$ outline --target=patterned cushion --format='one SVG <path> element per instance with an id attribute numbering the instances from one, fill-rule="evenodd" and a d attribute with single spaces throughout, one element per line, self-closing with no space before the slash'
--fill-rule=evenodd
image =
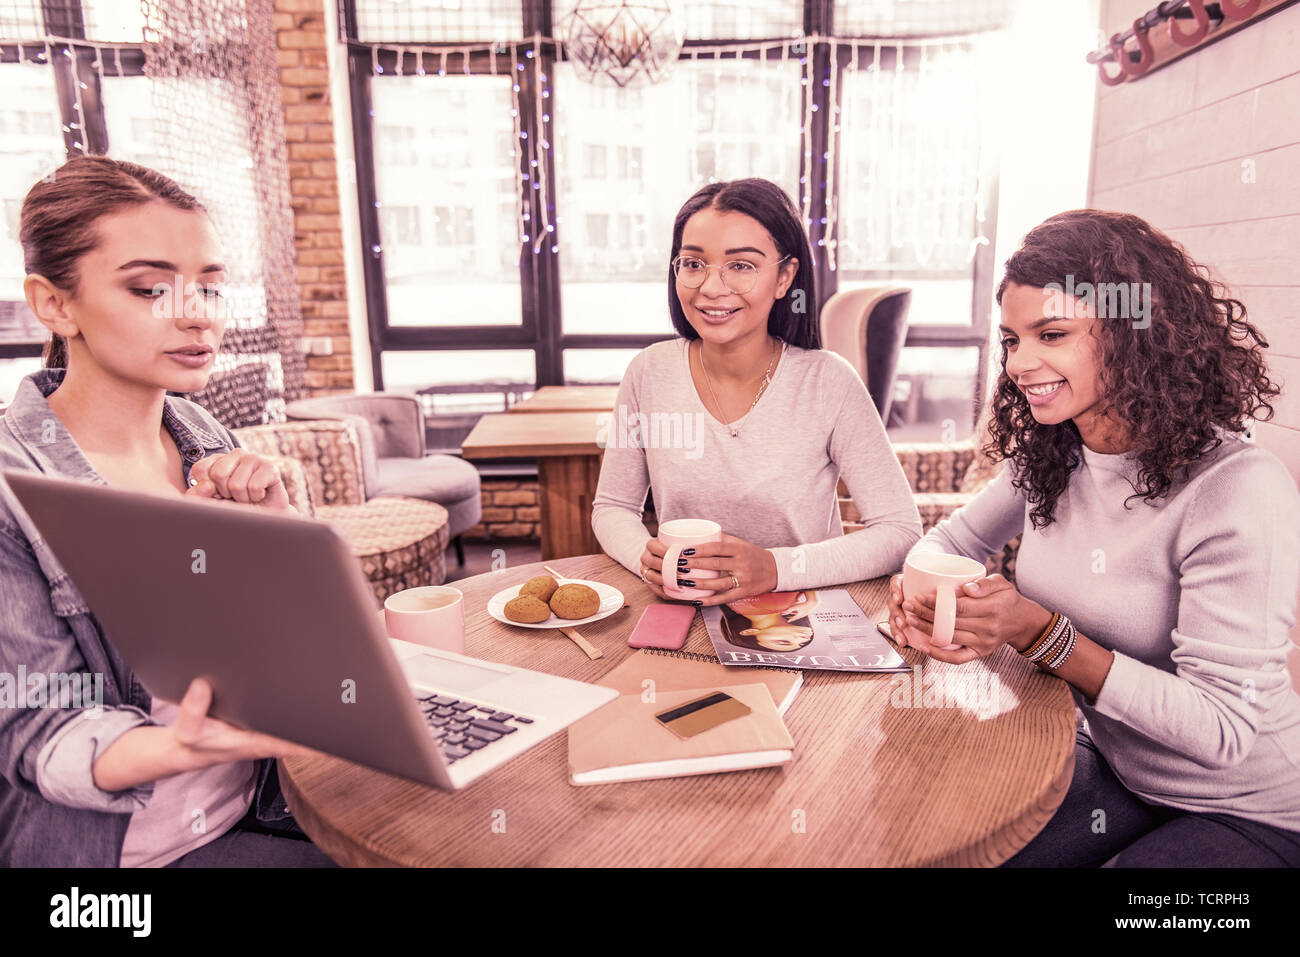
<path id="1" fill-rule="evenodd" d="M 418 499 L 390 497 L 380 497 L 356 506 L 321 506 L 316 509 L 317 518 L 330 524 L 352 547 L 374 592 L 381 603 L 390 595 L 405 588 L 444 583 L 446 575 L 444 554 L 449 540 L 448 512 L 438 504 Z"/>
<path id="2" fill-rule="evenodd" d="M 911 442 L 895 444 L 894 449 L 912 490 L 917 493 L 942 492 L 956 492 L 975 454 L 973 443 Z"/>
<path id="3" fill-rule="evenodd" d="M 310 422 L 287 422 L 238 429 L 235 434 L 245 446 L 264 454 L 296 458 L 305 469 L 311 500 L 317 510 L 324 506 L 359 505 L 365 501 L 359 445 L 355 427 L 351 422 L 318 420 Z"/>
<path id="4" fill-rule="evenodd" d="M 305 469 L 297 459 L 284 456 L 266 456 L 276 464 L 287 492 L 290 503 L 302 516 L 314 516 L 314 507 L 310 497 L 310 489 Z"/>
<path id="5" fill-rule="evenodd" d="M 969 501 L 972 495 L 960 492 L 930 492 L 914 494 L 914 500 L 920 514 L 923 530 L 927 532 Z"/>

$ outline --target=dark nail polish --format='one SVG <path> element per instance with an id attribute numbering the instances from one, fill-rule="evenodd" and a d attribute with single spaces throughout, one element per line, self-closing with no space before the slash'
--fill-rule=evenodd
<path id="1" fill-rule="evenodd" d="M 679 558 L 677 563 L 679 567 L 684 566 L 688 563 L 685 558 Z"/>
<path id="2" fill-rule="evenodd" d="M 685 556 L 690 556 L 695 554 L 695 550 L 696 549 L 692 548 L 682 550 L 681 554 Z"/>
<path id="3" fill-rule="evenodd" d="M 685 579 L 678 579 L 677 583 L 679 587 L 684 587 L 688 588 L 695 587 L 695 583 L 693 581 Z"/>

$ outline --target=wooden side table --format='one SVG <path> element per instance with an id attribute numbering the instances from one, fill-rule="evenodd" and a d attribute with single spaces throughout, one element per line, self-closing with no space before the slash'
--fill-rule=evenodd
<path id="1" fill-rule="evenodd" d="M 542 386 L 530 397 L 514 405 L 509 411 L 513 413 L 533 414 L 547 412 L 592 411 L 596 412 L 613 410 L 617 398 L 618 386 Z"/>
<path id="2" fill-rule="evenodd" d="M 591 527 L 591 510 L 599 475 L 603 451 L 598 441 L 606 413 L 589 412 L 543 412 L 528 414 L 507 413 L 484 415 L 462 444 L 461 454 L 468 460 L 503 458 L 536 458 L 538 463 L 541 546 L 543 560 L 596 553 L 601 550 Z"/>

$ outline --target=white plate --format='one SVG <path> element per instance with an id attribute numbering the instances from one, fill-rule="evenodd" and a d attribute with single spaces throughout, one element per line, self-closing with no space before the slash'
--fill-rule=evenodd
<path id="1" fill-rule="evenodd" d="M 553 614 L 545 621 L 538 623 L 523 623 L 510 620 L 504 614 L 505 605 L 511 600 L 517 597 L 524 583 L 509 587 L 497 593 L 488 600 L 487 610 L 491 616 L 502 623 L 520 628 L 550 629 L 579 626 L 606 618 L 622 608 L 624 604 L 624 596 L 619 590 L 607 584 L 595 581 L 565 578 L 559 580 L 561 584 L 584 584 L 595 590 L 600 598 L 600 605 L 597 613 L 586 618 L 569 620 L 560 618 Z"/>

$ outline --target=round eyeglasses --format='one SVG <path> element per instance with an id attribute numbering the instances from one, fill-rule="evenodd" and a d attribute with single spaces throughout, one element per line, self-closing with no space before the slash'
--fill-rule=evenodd
<path id="1" fill-rule="evenodd" d="M 717 268 L 724 286 L 732 293 L 742 295 L 749 293 L 754 288 L 761 270 L 781 265 L 792 257 L 788 255 L 777 262 L 763 266 L 758 266 L 750 262 L 739 260 L 728 261 L 720 265 L 705 263 L 701 258 L 690 256 L 679 256 L 672 261 L 672 268 L 677 279 L 683 286 L 694 289 L 703 286 L 710 269 Z"/>

